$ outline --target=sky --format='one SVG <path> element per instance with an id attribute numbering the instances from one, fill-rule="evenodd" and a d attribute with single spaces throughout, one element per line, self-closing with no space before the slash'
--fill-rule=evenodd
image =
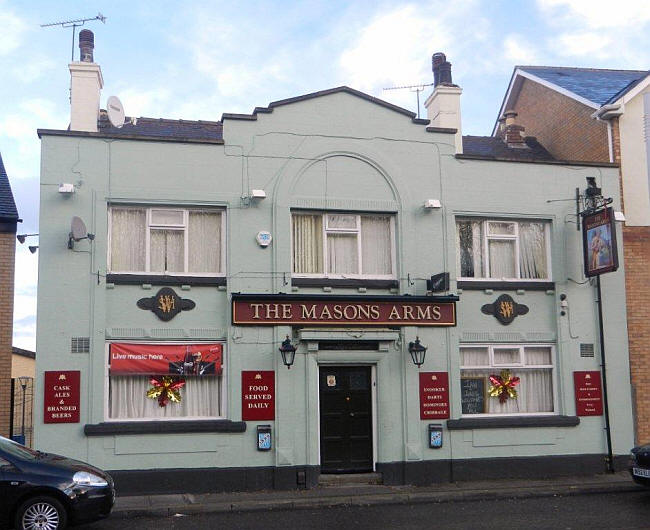
<path id="1" fill-rule="evenodd" d="M 69 62 L 71 58 L 72 29 L 58 26 L 42 28 L 41 24 L 105 15 L 105 24 L 95 20 L 83 26 L 95 33 L 95 61 L 101 66 L 105 84 L 101 101 L 103 109 L 110 94 L 120 97 L 128 116 L 217 121 L 225 111 L 249 113 L 257 106 L 264 106 L 273 101 L 345 85 L 417 112 L 416 94 L 408 89 L 382 90 L 391 87 L 432 83 L 431 55 L 442 50 L 452 64 L 453 81 L 462 87 L 462 133 L 489 136 L 515 65 L 571 66 L 639 70 L 650 69 L 650 9 L 647 0 L 517 0 L 344 1 L 340 0 L 266 1 L 100 1 L 0 0 L 0 149 L 22 220 L 18 233 L 38 233 L 40 149 L 36 128 L 66 129 L 69 122 Z M 14 316 L 14 346 L 35 350 L 37 255 L 29 253 L 28 245 L 38 245 L 38 237 L 30 237 L 24 245 L 17 244 Z M 431 89 L 426 87 L 421 102 Z"/>

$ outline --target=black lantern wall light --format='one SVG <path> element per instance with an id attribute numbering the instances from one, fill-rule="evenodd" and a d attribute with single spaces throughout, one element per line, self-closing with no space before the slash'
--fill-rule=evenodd
<path id="1" fill-rule="evenodd" d="M 419 368 L 424 364 L 427 348 L 420 343 L 419 337 L 416 337 L 416 340 L 414 342 L 410 342 L 408 349 L 414 364 Z"/>
<path id="2" fill-rule="evenodd" d="M 282 357 L 283 364 L 289 369 L 294 362 L 295 357 L 296 347 L 292 345 L 291 341 L 288 335 L 287 335 L 285 340 L 282 343 L 279 349 Z"/>

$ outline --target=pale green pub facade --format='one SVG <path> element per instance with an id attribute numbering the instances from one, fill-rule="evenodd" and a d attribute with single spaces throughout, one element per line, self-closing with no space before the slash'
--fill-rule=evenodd
<path id="1" fill-rule="evenodd" d="M 470 140 L 437 119 L 419 120 L 410 112 L 343 87 L 270 104 L 249 115 L 224 115 L 221 122 L 174 122 L 142 119 L 118 129 L 100 118 L 97 130 L 38 131 L 42 142 L 37 350 L 37 389 L 48 371 L 80 371 L 79 423 L 45 423 L 43 391 L 35 397 L 35 447 L 76 457 L 113 472 L 119 492 L 210 491 L 313 487 L 323 472 L 379 472 L 385 484 L 422 484 L 478 478 L 605 472 L 605 414 L 578 416 L 574 373 L 599 372 L 601 363 L 596 288 L 583 274 L 582 235 L 576 228 L 576 189 L 585 190 L 587 177 L 594 177 L 614 209 L 620 209 L 617 167 L 564 163 L 537 156 L 528 144 L 514 146 L 500 138 L 504 151 L 472 152 Z M 601 278 L 611 446 L 616 467 L 633 446 L 623 264 Z M 126 375 L 111 365 L 111 346 L 140 347 L 179 346 L 189 352 L 208 344 L 222 352 L 212 374 L 182 373 L 181 403 L 160 404 L 144 395 L 151 385 L 146 366 Z M 421 373 L 447 376 L 446 389 L 438 387 L 442 410 L 423 420 Z M 161 289 L 171 289 L 174 307 L 193 302 L 166 321 L 141 299 L 156 299 Z M 491 377 L 519 377 L 515 397 L 490 397 Z M 396 304 L 404 319 L 396 323 L 373 319 L 377 301 Z M 257 320 L 241 324 L 232 313 L 237 301 L 257 303 Z M 272 403 L 269 419 L 245 420 L 247 400 Z M 80 217 L 95 239 L 78 239 L 68 248 L 71 218 Z M 273 383 L 253 398 L 244 380 L 259 371 Z M 290 304 L 313 304 L 310 322 L 295 322 Z M 441 304 L 453 307 L 453 323 L 438 319 L 427 309 Z M 297 352 L 288 370 L 278 349 L 287 337 Z M 416 339 L 428 349 L 422 366 L 415 365 L 409 351 Z M 449 273 L 449 287 L 434 292 L 427 282 L 433 274 Z M 477 378 L 483 381 L 479 399 L 467 390 Z M 498 319 L 500 295 L 506 302 L 507 324 Z M 430 447 L 430 424 L 440 447 Z M 60 192 L 61 183 L 72 183 L 74 192 Z M 346 402 L 360 401 L 353 411 Z"/>

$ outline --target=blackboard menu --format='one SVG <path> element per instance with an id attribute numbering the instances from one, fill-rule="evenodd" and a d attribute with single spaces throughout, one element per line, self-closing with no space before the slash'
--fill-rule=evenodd
<path id="1" fill-rule="evenodd" d="M 461 377 L 461 394 L 462 414 L 478 414 L 486 412 L 486 389 L 485 387 L 486 381 L 485 377 Z"/>

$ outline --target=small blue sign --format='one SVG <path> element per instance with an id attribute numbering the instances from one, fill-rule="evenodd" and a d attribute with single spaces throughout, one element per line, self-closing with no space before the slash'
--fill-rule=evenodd
<path id="1" fill-rule="evenodd" d="M 429 438 L 429 448 L 441 448 L 443 440 L 442 439 L 442 426 L 438 424 L 428 424 Z"/>
<path id="2" fill-rule="evenodd" d="M 257 444 L 257 449 L 261 451 L 267 451 L 271 450 L 272 445 L 271 430 L 271 425 L 259 425 L 257 428 L 257 433 L 258 437 Z"/>

